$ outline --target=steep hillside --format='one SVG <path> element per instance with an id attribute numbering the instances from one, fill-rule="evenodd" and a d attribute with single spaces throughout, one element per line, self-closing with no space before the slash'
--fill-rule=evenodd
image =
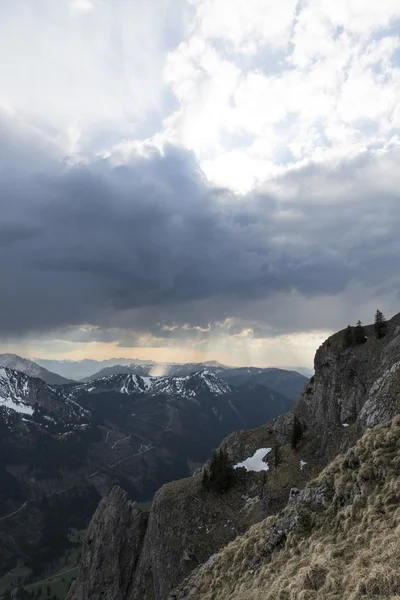
<path id="1" fill-rule="evenodd" d="M 372 328 L 367 328 L 368 339 L 362 344 L 345 347 L 343 331 L 326 340 L 315 355 L 315 375 L 306 386 L 293 411 L 274 419 L 258 429 L 232 433 L 220 446 L 232 465 L 254 465 L 258 456 L 258 467 L 239 474 L 242 469 L 237 469 L 230 487 L 224 496 L 219 496 L 201 484 L 202 474 L 163 487 L 156 495 L 149 517 L 140 555 L 136 561 L 129 594 L 119 596 L 124 600 L 165 600 L 171 590 L 180 584 L 185 577 L 250 525 L 281 510 L 286 504 L 293 486 L 300 489 L 336 456 L 350 447 L 360 438 L 369 426 L 387 422 L 400 411 L 400 314 L 388 323 L 387 335 L 381 339 L 375 339 Z M 75 589 L 69 598 L 76 600 L 96 598 L 82 572 Z M 105 550 L 99 546 L 95 527 L 91 532 L 91 545 L 100 557 Z M 115 553 L 129 554 L 129 550 L 116 539 Z M 88 553 L 85 560 L 95 568 Z M 108 598 L 107 588 L 104 584 L 104 598 Z M 101 570 L 97 580 L 101 583 Z"/>
<path id="2" fill-rule="evenodd" d="M 398 415 L 391 423 L 378 426 L 365 434 L 357 444 L 344 455 L 340 455 L 314 480 L 302 491 L 292 489 L 288 504 L 280 514 L 269 518 L 251 528 L 244 536 L 239 537 L 192 574 L 182 586 L 170 595 L 170 600 L 280 600 L 301 599 L 331 600 L 373 598 L 397 598 L 400 593 L 400 481 L 398 476 L 400 468 L 399 442 L 400 438 L 400 419 Z"/>
<path id="3" fill-rule="evenodd" d="M 45 382 L 52 385 L 62 385 L 73 382 L 71 381 L 73 380 L 65 378 L 58 374 L 54 373 L 32 361 L 13 354 L 0 354 L 0 366 L 22 372 L 31 377 L 41 378 Z"/>

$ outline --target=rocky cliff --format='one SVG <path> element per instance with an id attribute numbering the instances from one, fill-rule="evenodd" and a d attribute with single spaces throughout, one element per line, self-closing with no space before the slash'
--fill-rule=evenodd
<path id="1" fill-rule="evenodd" d="M 118 487 L 114 487 L 107 498 L 102 499 L 88 529 L 84 542 L 81 562 L 79 579 L 73 588 L 73 597 L 84 599 L 91 598 L 106 600 L 123 600 L 131 595 L 135 571 L 140 555 L 148 518 L 148 513 L 139 509 L 136 503 L 129 500 L 126 492 Z"/>
<path id="2" fill-rule="evenodd" d="M 129 529 L 130 544 L 126 544 L 126 536 L 114 536 L 112 545 L 105 545 L 103 536 L 105 500 L 94 517 L 89 536 L 96 553 L 85 545 L 81 570 L 75 590 L 70 593 L 68 600 L 89 600 L 99 598 L 130 600 L 164 600 L 192 571 L 252 525 L 283 509 L 294 486 L 299 490 L 340 452 L 344 452 L 360 438 L 368 427 L 387 422 L 400 411 L 400 314 L 389 321 L 386 337 L 376 340 L 372 327 L 366 328 L 366 343 L 344 348 L 344 331 L 333 335 L 318 349 L 315 359 L 315 375 L 305 387 L 293 411 L 275 419 L 258 429 L 231 434 L 221 445 L 234 466 L 251 457 L 260 449 L 269 449 L 267 457 L 269 470 L 256 472 L 238 469 L 232 487 L 222 496 L 206 490 L 201 484 L 201 472 L 194 477 L 166 485 L 156 495 L 146 529 L 130 516 L 121 516 Z M 120 581 L 118 556 L 134 554 L 135 567 L 131 572 L 130 586 L 117 596 L 110 578 L 105 579 L 94 558 L 108 552 L 115 558 L 112 570 Z M 129 550 L 135 539 L 135 552 Z M 103 595 L 97 595 L 100 585 Z M 142 549 L 137 559 L 138 547 Z"/>

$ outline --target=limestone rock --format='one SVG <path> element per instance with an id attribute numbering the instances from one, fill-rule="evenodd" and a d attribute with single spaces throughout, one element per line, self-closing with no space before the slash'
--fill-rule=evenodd
<path id="1" fill-rule="evenodd" d="M 132 583 L 136 565 L 139 558 L 148 519 L 148 514 L 140 509 L 137 504 L 128 500 L 128 494 L 118 487 L 114 487 L 108 497 L 102 499 L 86 533 L 83 548 L 78 579 L 67 596 L 68 600 L 87 600 L 91 598 L 100 600 L 123 600 L 131 594 Z"/>

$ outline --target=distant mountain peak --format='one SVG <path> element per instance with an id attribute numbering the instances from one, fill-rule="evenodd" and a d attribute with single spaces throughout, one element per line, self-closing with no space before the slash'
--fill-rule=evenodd
<path id="1" fill-rule="evenodd" d="M 231 387 L 211 371 L 204 369 L 196 372 L 181 376 L 143 376 L 132 373 L 124 374 L 117 374 L 103 377 L 83 384 L 89 393 L 97 393 L 107 390 L 111 390 L 125 394 L 135 394 L 140 393 L 152 395 L 162 395 L 171 396 L 178 395 L 185 398 L 193 398 L 201 394 L 209 394 L 217 396 L 223 395 L 231 392 Z M 82 389 L 80 385 L 78 389 Z"/>
<path id="2" fill-rule="evenodd" d="M 47 383 L 53 385 L 61 385 L 71 383 L 71 380 L 50 371 L 31 360 L 12 353 L 6 353 L 4 354 L 0 354 L 0 366 L 24 373 L 31 377 L 36 377 L 41 379 Z"/>
<path id="3" fill-rule="evenodd" d="M 40 410 L 57 421 L 64 422 L 78 421 L 89 417 L 89 413 L 65 394 L 65 393 L 55 386 L 48 385 L 41 379 L 36 377 L 32 377 L 22 372 L 5 367 L 0 367 L 0 408 L 1 408 L 28 416 L 34 415 L 36 409 Z"/>

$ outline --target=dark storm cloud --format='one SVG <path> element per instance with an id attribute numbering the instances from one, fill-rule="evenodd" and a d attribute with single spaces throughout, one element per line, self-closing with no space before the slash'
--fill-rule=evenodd
<path id="1" fill-rule="evenodd" d="M 150 157 L 132 157 L 127 165 L 114 167 L 109 160 L 97 159 L 74 166 L 59 159 L 56 145 L 45 143 L 39 133 L 12 133 L 9 126 L 0 140 L 0 279 L 0 331 L 3 336 L 62 328 L 87 323 L 100 327 L 82 334 L 83 338 L 126 343 L 137 342 L 137 332 L 150 332 L 158 338 L 207 337 L 228 317 L 236 317 L 235 332 L 240 331 L 240 320 L 252 323 L 255 335 L 263 335 L 274 326 L 274 316 L 257 314 L 253 306 L 283 293 L 311 298 L 342 293 L 351 281 L 367 286 L 384 286 L 387 291 L 397 290 L 400 222 L 398 162 L 400 155 L 398 148 L 386 154 L 367 153 L 357 159 L 332 167 L 316 165 L 292 172 L 247 196 L 234 196 L 227 190 L 210 188 L 200 171 L 193 154 L 175 147 L 166 147 L 163 156 L 155 150 Z M 312 323 L 292 321 L 292 328 L 309 328 Z M 126 329 L 125 340 L 117 337 Z"/>

